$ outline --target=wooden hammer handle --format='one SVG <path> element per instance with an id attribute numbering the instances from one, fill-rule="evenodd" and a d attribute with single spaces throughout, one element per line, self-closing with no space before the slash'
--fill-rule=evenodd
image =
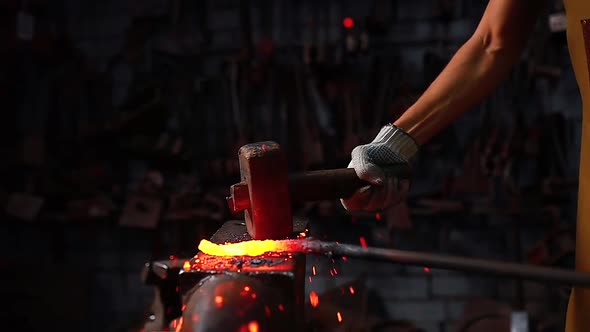
<path id="1" fill-rule="evenodd" d="M 370 184 L 359 178 L 353 168 L 338 169 L 312 171 L 299 174 L 294 174 L 289 176 L 289 187 L 291 200 L 294 202 L 305 202 L 337 199 L 350 197 L 354 192 L 363 187 Z M 410 179 L 410 170 L 407 164 L 394 164 L 389 166 L 385 167 L 385 171 L 388 176 L 395 176 L 399 178 Z"/>

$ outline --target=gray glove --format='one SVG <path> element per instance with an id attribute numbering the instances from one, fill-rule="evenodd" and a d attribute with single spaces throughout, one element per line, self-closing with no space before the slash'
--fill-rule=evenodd
<path id="1" fill-rule="evenodd" d="M 408 163 L 418 150 L 418 145 L 412 137 L 393 124 L 384 126 L 376 137 L 371 143 L 355 147 L 351 154 L 352 159 L 348 167 L 354 168 L 358 177 L 372 184 L 360 189 L 349 198 L 341 199 L 342 204 L 346 210 L 351 211 L 363 210 L 368 211 L 382 210 L 398 203 L 406 196 L 410 186 L 410 180 L 393 177 L 388 177 L 383 168 L 392 164 Z"/>

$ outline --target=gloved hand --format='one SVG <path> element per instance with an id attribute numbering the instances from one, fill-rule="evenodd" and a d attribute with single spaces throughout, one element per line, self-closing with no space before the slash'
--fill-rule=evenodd
<path id="1" fill-rule="evenodd" d="M 341 199 L 342 204 L 347 211 L 375 211 L 385 209 L 398 203 L 406 196 L 410 186 L 410 180 L 393 177 L 388 177 L 384 170 L 387 165 L 403 163 L 408 164 L 411 159 L 418 151 L 418 145 L 410 135 L 394 125 L 385 125 L 371 143 L 355 147 L 351 154 L 352 159 L 348 167 L 355 169 L 357 175 L 362 179 L 372 184 L 360 189 L 349 198 Z"/>

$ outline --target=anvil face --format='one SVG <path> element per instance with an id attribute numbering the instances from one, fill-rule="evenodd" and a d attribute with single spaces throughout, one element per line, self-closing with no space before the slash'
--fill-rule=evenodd
<path id="1" fill-rule="evenodd" d="M 182 272 L 207 272 L 205 271 L 217 272 L 221 271 L 228 272 L 233 272 L 250 274 L 255 273 L 286 273 L 291 274 L 297 269 L 297 260 L 293 254 L 267 254 L 255 257 L 225 257 L 211 256 L 200 252 L 191 262 L 191 268 Z"/>
<path id="2" fill-rule="evenodd" d="M 289 293 L 303 292 L 303 288 L 305 269 L 305 255 L 299 254 L 278 254 L 266 255 L 255 257 L 224 257 L 212 256 L 200 253 L 190 261 L 190 268 L 186 265 L 180 273 L 179 278 L 181 294 L 193 287 L 203 278 L 208 275 L 221 274 L 236 274 L 263 279 L 272 283 L 275 283 Z"/>

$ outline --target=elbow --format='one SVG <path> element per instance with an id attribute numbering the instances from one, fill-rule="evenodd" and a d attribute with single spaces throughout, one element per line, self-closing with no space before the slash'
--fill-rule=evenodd
<path id="1" fill-rule="evenodd" d="M 479 47 L 485 55 L 499 56 L 506 55 L 511 55 L 518 54 L 522 48 L 522 42 L 518 41 L 513 38 L 502 36 L 501 34 L 485 33 L 479 33 L 474 36 Z"/>

